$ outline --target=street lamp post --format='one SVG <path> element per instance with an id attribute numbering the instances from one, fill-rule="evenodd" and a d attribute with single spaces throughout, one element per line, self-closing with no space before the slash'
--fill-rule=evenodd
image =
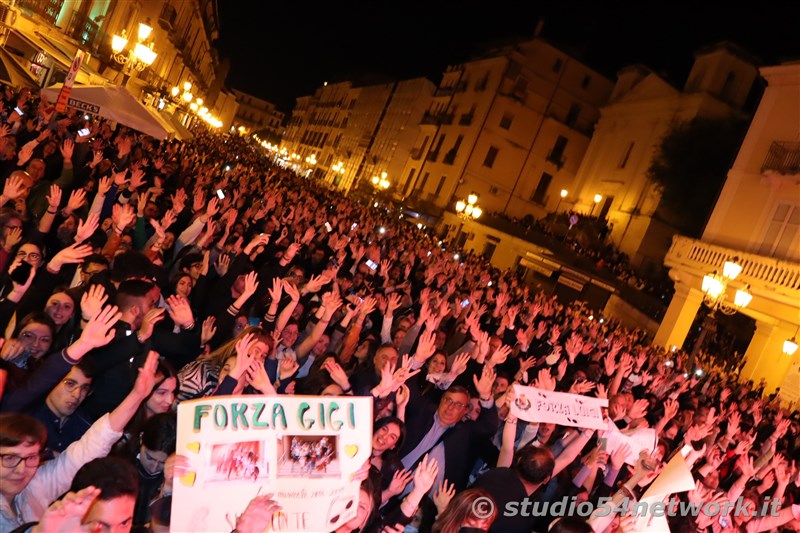
<path id="1" fill-rule="evenodd" d="M 743 268 L 734 260 L 724 262 L 722 276 L 715 271 L 704 276 L 702 284 L 702 290 L 704 294 L 703 303 L 711 309 L 702 322 L 701 331 L 692 349 L 690 364 L 693 368 L 695 359 L 703 345 L 708 331 L 713 328 L 716 312 L 719 311 L 726 315 L 732 315 L 741 309 L 747 307 L 752 299 L 752 295 L 749 291 L 749 285 L 745 284 L 743 288 L 736 290 L 732 306 L 727 297 L 728 284 L 737 278 Z"/>
<path id="2" fill-rule="evenodd" d="M 455 206 L 457 214 L 462 220 L 455 238 L 455 243 L 458 247 L 458 241 L 461 235 L 463 228 L 465 222 L 478 219 L 482 213 L 482 209 L 477 205 L 478 195 L 474 194 L 469 194 L 466 200 L 458 200 Z"/>
<path id="3" fill-rule="evenodd" d="M 338 162 L 330 168 L 334 172 L 333 181 L 334 186 L 338 186 L 345 172 L 344 164 L 342 161 L 338 161 Z"/>
<path id="4" fill-rule="evenodd" d="M 129 43 L 129 39 L 127 35 L 126 30 L 122 30 L 121 35 L 113 35 L 111 44 L 112 50 L 112 57 L 119 65 L 123 66 L 123 80 L 122 85 L 126 86 L 132 72 L 141 72 L 155 61 L 157 54 L 154 50 L 154 44 L 151 39 L 148 45 L 147 43 L 152 33 L 153 28 L 149 24 L 149 18 L 147 23 L 139 23 L 136 43 L 125 52 L 125 50 Z"/>
<path id="5" fill-rule="evenodd" d="M 599 203 L 602 199 L 602 195 L 598 194 L 595 194 L 593 198 L 593 204 L 590 216 L 592 216 L 595 208 Z"/>
<path id="6" fill-rule="evenodd" d="M 565 188 L 560 191 L 560 197 L 557 204 L 555 211 L 556 216 L 557 215 L 560 204 L 563 200 L 568 194 L 568 192 Z"/>

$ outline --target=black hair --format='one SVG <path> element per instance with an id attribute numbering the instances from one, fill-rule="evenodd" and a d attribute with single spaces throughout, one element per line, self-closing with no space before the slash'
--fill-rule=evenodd
<path id="1" fill-rule="evenodd" d="M 76 492 L 90 486 L 100 489 L 99 499 L 105 501 L 128 495 L 136 499 L 138 495 L 138 474 L 132 464 L 124 459 L 112 457 L 101 457 L 93 460 L 85 464 L 78 470 L 73 479 L 70 491 Z"/>
<path id="2" fill-rule="evenodd" d="M 149 258 L 141 252 L 133 251 L 129 251 L 120 254 L 115 258 L 113 267 L 111 270 L 111 280 L 118 282 L 122 282 L 133 279 L 141 278 L 148 279 L 152 279 L 152 264 Z"/>
<path id="3" fill-rule="evenodd" d="M 177 422 L 175 413 L 168 412 L 151 416 L 142 426 L 141 439 L 142 444 L 150 450 L 163 452 L 169 455 L 175 452 L 176 446 L 176 426 Z"/>
<path id="4" fill-rule="evenodd" d="M 513 468 L 525 481 L 537 485 L 545 482 L 551 477 L 555 467 L 555 460 L 552 452 L 547 448 L 538 448 L 529 444 L 519 449 L 516 454 Z"/>
<path id="5" fill-rule="evenodd" d="M 564 516 L 553 522 L 548 529 L 548 533 L 592 533 L 593 531 L 592 527 L 583 518 L 568 516 Z"/>
<path id="6" fill-rule="evenodd" d="M 391 424 L 396 424 L 400 430 L 400 435 L 396 443 L 392 449 L 383 453 L 395 452 L 401 449 L 402 446 L 406 437 L 406 424 L 400 419 L 393 416 L 388 416 L 375 421 L 373 428 L 373 435 L 380 429 Z"/>

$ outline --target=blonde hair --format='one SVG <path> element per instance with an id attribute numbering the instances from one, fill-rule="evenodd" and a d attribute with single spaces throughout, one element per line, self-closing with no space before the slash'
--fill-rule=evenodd
<path id="1" fill-rule="evenodd" d="M 268 354 L 272 352 L 273 346 L 273 340 L 261 327 L 255 326 L 248 326 L 236 337 L 223 344 L 213 351 L 200 357 L 199 360 L 209 362 L 212 367 L 218 369 L 222 367 L 227 359 L 236 355 L 235 346 L 238 341 L 245 336 L 252 333 L 257 341 L 265 343 L 268 347 Z"/>

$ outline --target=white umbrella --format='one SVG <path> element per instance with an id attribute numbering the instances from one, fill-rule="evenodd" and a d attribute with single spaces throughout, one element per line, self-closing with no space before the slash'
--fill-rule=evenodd
<path id="1" fill-rule="evenodd" d="M 124 87 L 111 85 L 103 86 L 80 85 L 73 87 L 68 99 L 68 107 L 106 118 L 160 140 L 166 138 L 173 132 L 164 121 L 159 120 Z M 53 103 L 57 101 L 62 84 L 57 84 L 40 91 Z"/>

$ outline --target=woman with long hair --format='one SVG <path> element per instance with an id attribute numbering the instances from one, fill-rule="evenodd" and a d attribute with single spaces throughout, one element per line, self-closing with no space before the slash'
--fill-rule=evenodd
<path id="1" fill-rule="evenodd" d="M 177 395 L 177 402 L 191 399 L 209 396 L 215 391 L 220 381 L 220 373 L 227 361 L 236 357 L 235 344 L 242 338 L 249 334 L 253 334 L 256 341 L 251 349 L 259 355 L 262 361 L 270 353 L 273 341 L 260 327 L 251 327 L 242 330 L 240 334 L 208 354 L 202 356 L 182 368 L 178 374 L 179 385 Z"/>
<path id="2" fill-rule="evenodd" d="M 465 531 L 475 532 L 482 531 L 488 531 L 497 516 L 497 507 L 489 492 L 483 489 L 473 488 L 462 491 L 455 495 L 444 510 L 439 514 L 432 528 L 433 533 L 457 533 Z M 481 510 L 486 510 L 487 516 L 482 516 Z"/>

